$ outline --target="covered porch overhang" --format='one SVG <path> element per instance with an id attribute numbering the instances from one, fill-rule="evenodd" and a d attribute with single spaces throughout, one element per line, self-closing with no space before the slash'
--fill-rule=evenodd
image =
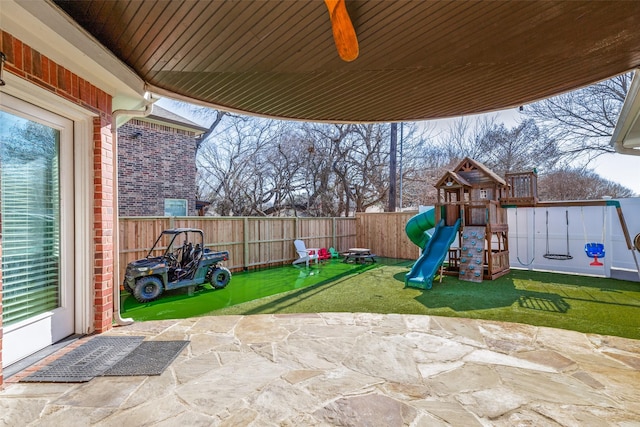
<path id="1" fill-rule="evenodd" d="M 539 0 L 525 2 L 507 1 L 381 1 L 345 0 L 346 8 L 357 38 L 359 53 L 355 60 L 344 62 L 335 47 L 330 16 L 323 1 L 257 0 L 158 3 L 152 0 L 48 0 L 44 3 L 25 0 L 11 0 L 44 23 L 71 45 L 82 46 L 85 40 L 98 41 L 103 50 L 84 53 L 114 73 L 132 74 L 152 92 L 220 109 L 276 118 L 326 122 L 393 122 L 453 117 L 515 107 L 596 83 L 640 66 L 640 34 L 637 30 L 640 2 Z M 76 26 L 72 33 L 56 29 L 58 21 Z"/>

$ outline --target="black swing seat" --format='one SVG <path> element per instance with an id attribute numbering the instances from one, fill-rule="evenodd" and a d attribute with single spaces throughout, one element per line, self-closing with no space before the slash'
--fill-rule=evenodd
<path id="1" fill-rule="evenodd" d="M 573 256 L 569 254 L 552 254 L 548 253 L 543 255 L 544 258 L 554 260 L 569 260 L 573 259 Z"/>
<path id="2" fill-rule="evenodd" d="M 584 248 L 586 255 L 591 258 L 603 258 L 605 255 L 604 244 L 600 243 L 587 243 Z"/>

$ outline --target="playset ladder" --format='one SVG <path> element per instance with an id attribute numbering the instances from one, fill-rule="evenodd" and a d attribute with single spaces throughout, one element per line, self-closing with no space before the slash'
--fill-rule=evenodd
<path id="1" fill-rule="evenodd" d="M 479 283 L 483 281 L 483 276 L 485 260 L 484 248 L 485 244 L 485 235 L 486 231 L 485 227 L 479 226 L 466 226 L 462 229 L 461 236 L 460 261 L 459 280 L 475 282 Z"/>

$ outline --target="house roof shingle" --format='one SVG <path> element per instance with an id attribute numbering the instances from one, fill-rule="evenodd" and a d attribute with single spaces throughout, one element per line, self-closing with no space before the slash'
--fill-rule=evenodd
<path id="1" fill-rule="evenodd" d="M 139 118 L 139 120 L 143 120 L 163 123 L 175 127 L 191 131 L 197 134 L 201 134 L 207 131 L 208 129 L 199 125 L 192 121 L 177 114 L 167 110 L 155 104 L 152 107 L 152 112 L 147 116 L 143 118 Z"/>

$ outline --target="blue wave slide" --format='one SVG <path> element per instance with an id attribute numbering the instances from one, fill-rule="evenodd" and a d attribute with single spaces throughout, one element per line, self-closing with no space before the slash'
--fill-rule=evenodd
<path id="1" fill-rule="evenodd" d="M 459 218 L 453 226 L 445 226 L 442 219 L 435 225 L 435 215 L 434 209 L 416 215 L 410 219 L 405 227 L 406 234 L 412 242 L 422 249 L 422 254 L 414 264 L 410 272 L 405 275 L 405 286 L 423 289 L 431 289 L 434 277 L 439 268 L 445 260 L 449 248 L 455 239 L 460 226 L 460 220 Z M 434 234 L 430 234 L 429 230 L 435 226 Z"/>

